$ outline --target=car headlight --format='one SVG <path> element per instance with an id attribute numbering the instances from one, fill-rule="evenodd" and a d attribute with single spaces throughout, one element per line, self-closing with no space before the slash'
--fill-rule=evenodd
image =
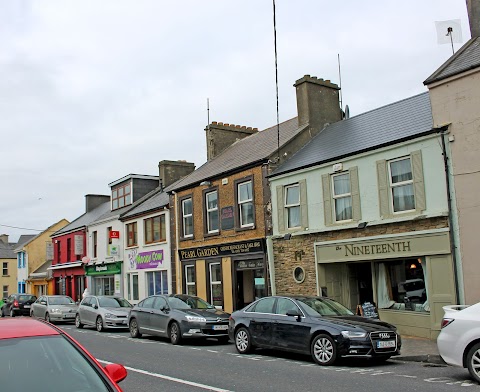
<path id="1" fill-rule="evenodd" d="M 206 322 L 206 319 L 203 317 L 198 316 L 186 315 L 185 317 L 188 322 Z"/>
<path id="2" fill-rule="evenodd" d="M 363 338 L 367 336 L 367 334 L 366 332 L 348 331 L 341 331 L 341 334 L 346 338 Z"/>
<path id="3" fill-rule="evenodd" d="M 62 310 L 58 308 L 52 308 L 51 310 L 50 308 L 50 313 L 62 313 Z"/>
<path id="4" fill-rule="evenodd" d="M 113 314 L 107 313 L 105 315 L 106 318 L 117 318 L 117 316 Z"/>

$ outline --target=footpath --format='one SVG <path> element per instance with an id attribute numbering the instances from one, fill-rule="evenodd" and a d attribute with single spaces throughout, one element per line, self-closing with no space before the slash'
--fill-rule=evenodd
<path id="1" fill-rule="evenodd" d="M 401 355 L 399 356 L 392 357 L 392 359 L 408 361 L 425 362 L 430 363 L 443 364 L 445 363 L 439 354 L 436 341 L 428 339 L 402 335 L 402 342 Z"/>

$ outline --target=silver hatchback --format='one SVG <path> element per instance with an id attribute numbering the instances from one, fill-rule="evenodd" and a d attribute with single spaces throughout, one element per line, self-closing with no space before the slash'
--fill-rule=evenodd
<path id="1" fill-rule="evenodd" d="M 129 328 L 127 323 L 129 312 L 132 306 L 128 301 L 121 297 L 117 296 L 97 296 L 89 295 L 84 298 L 79 305 L 75 318 L 75 326 L 82 329 L 84 325 L 94 326 L 98 332 L 100 332 L 108 328 Z"/>
<path id="2" fill-rule="evenodd" d="M 57 322 L 74 322 L 78 305 L 71 297 L 63 295 L 45 295 L 40 297 L 31 305 L 30 312 L 30 316 L 44 319 L 48 322 L 54 323 Z"/>

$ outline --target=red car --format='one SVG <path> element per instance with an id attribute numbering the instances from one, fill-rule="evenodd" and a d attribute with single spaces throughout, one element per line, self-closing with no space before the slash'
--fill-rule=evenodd
<path id="1" fill-rule="evenodd" d="M 0 322 L 0 389 L 7 391 L 39 391 L 58 392 L 67 390 L 71 392 L 86 392 L 123 391 L 117 384 L 127 377 L 127 371 L 124 366 L 117 364 L 109 364 L 104 367 L 84 348 L 70 336 L 62 330 L 53 325 L 41 320 L 26 318 L 2 318 Z"/>

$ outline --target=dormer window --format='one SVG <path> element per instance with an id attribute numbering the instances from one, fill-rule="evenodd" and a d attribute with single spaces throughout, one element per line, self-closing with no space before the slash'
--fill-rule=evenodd
<path id="1" fill-rule="evenodd" d="M 131 204 L 131 187 L 130 182 L 126 184 L 122 185 L 112 189 L 112 210 L 113 210 L 124 207 L 125 206 Z"/>

